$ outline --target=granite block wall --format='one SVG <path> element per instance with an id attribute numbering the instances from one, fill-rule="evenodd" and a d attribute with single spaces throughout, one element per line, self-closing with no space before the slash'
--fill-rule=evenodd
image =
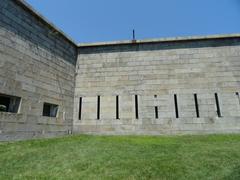
<path id="1" fill-rule="evenodd" d="M 78 53 L 78 60 L 76 66 L 76 76 L 74 114 L 74 132 L 79 133 L 116 134 L 164 134 L 209 133 L 216 133 L 239 132 L 240 128 L 240 107 L 238 94 L 240 85 L 240 38 L 217 38 L 213 39 L 156 42 L 103 45 L 81 46 Z M 116 96 L 119 96 L 119 120 L 116 116 Z M 98 107 L 97 96 L 100 96 L 100 107 Z M 100 109 L 100 119 L 97 118 L 98 108 Z M 138 101 L 136 110 L 136 94 Z M 81 110 L 82 117 L 78 118 Z M 80 104 L 80 97 L 83 99 Z M 135 115 L 138 110 L 138 117 Z"/>
<path id="2" fill-rule="evenodd" d="M 58 29 L 29 7 L 21 0 L 0 0 L 0 105 L 6 102 L 2 96 L 20 97 L 20 104 L 17 112 L 1 112 L 0 106 L 0 140 L 14 140 L 44 137 L 50 137 L 75 133 L 106 134 L 184 134 L 207 133 L 240 133 L 240 35 L 232 36 L 219 36 L 203 38 L 187 38 L 166 40 L 138 41 L 87 44 L 78 46 Z M 44 115 L 44 104 L 58 105 L 57 117 L 48 117 Z"/>
<path id="3" fill-rule="evenodd" d="M 21 97 L 21 104 L 18 113 L 14 113 L 0 112 L 0 140 L 6 140 L 23 139 L 39 137 L 48 137 L 67 134 L 72 131 L 73 108 L 75 63 L 77 58 L 77 48 L 75 44 L 70 41 L 65 37 L 57 32 L 43 20 L 30 12 L 28 8 L 23 5 L 20 1 L 10 0 L 1 0 L 0 3 L 0 94 Z M 43 102 L 55 104 L 59 106 L 57 117 L 43 117 Z"/>

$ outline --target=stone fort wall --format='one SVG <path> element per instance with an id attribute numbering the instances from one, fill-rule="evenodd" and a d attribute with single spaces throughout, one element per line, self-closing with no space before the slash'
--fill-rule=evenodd
<path id="1" fill-rule="evenodd" d="M 122 43 L 86 45 L 79 48 L 79 54 L 76 69 L 77 74 L 76 79 L 74 112 L 74 128 L 75 132 L 112 134 L 175 134 L 198 133 L 214 133 L 239 132 L 240 128 L 240 101 L 239 97 L 240 53 L 240 38 L 205 38 L 194 40 L 194 39 L 151 41 L 132 43 Z"/>
<path id="2" fill-rule="evenodd" d="M 18 113 L 0 112 L 0 140 L 15 139 L 21 139 L 37 137 L 53 136 L 67 134 L 72 129 L 74 86 L 74 78 L 76 58 L 77 57 L 76 46 L 62 35 L 56 32 L 55 29 L 48 24 L 38 16 L 29 10 L 27 6 L 20 1 L 10 0 L 1 0 L 0 3 L 0 94 L 16 96 L 21 98 L 20 106 Z M 42 116 L 44 102 L 51 103 L 59 105 L 59 110 L 56 118 Z"/>
<path id="3" fill-rule="evenodd" d="M 23 0 L 0 0 L 0 7 L 0 140 L 9 140 L 56 136 L 75 133 L 114 134 L 165 134 L 210 133 L 229 133 L 240 132 L 240 86 L 239 82 L 240 68 L 240 35 L 234 35 L 150 40 L 87 44 L 77 45 L 69 38 L 30 7 Z M 1 112 L 1 106 L 9 100 L 9 104 L 19 102 L 17 110 L 12 107 L 12 112 Z"/>

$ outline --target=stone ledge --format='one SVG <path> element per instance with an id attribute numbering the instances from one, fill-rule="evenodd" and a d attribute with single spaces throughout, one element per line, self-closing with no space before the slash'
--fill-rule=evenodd
<path id="1" fill-rule="evenodd" d="M 219 39 L 237 38 L 240 38 L 240 34 L 224 34 L 220 35 L 216 35 L 200 36 L 191 36 L 181 37 L 163 38 L 149 39 L 141 40 L 137 40 L 133 42 L 132 40 L 114 41 L 110 42 L 106 42 L 88 43 L 82 43 L 78 44 L 78 46 L 79 48 L 84 47 L 104 46 L 120 45 L 137 44 L 153 43 L 166 42 L 186 41 L 193 41 L 202 40 Z"/>

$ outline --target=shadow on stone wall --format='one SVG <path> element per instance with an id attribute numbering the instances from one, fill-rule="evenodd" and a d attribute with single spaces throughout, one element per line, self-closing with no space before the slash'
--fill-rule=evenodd
<path id="1" fill-rule="evenodd" d="M 20 3 L 12 0 L 1 0 L 0 7 L 0 28 L 3 28 L 8 31 L 24 40 L 31 42 L 29 46 L 34 53 L 39 46 L 44 49 L 54 56 L 57 56 L 70 63 L 74 65 L 76 64 L 77 54 L 77 48 L 74 44 L 70 42 L 62 35 L 49 26 L 45 25 L 43 20 L 34 16 L 20 5 Z M 8 37 L 9 39 L 12 37 Z M 17 42 L 11 42 L 16 43 Z M 6 39 L 6 34 L 5 37 Z"/>
<path id="2" fill-rule="evenodd" d="M 210 47 L 231 46 L 236 46 L 240 45 L 240 38 L 236 38 L 232 37 L 234 38 L 211 39 L 201 40 L 193 40 L 189 41 L 189 40 L 167 42 L 153 42 L 141 44 L 131 43 L 133 44 L 112 45 L 99 46 L 85 47 L 80 47 L 79 49 L 79 53 L 82 54 L 104 53 L 121 52 L 142 51 L 153 51 L 158 50 L 179 49 L 200 48 L 206 47 Z"/>

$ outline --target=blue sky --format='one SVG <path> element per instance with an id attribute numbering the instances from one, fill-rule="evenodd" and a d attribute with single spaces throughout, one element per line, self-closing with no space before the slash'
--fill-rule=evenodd
<path id="1" fill-rule="evenodd" d="M 77 42 L 93 42 L 110 41 L 131 39 L 132 35 L 132 29 L 135 29 L 137 39 L 169 37 L 199 35 L 223 34 L 236 33 L 240 33 L 240 0 L 27 0 L 27 2 L 69 36 Z"/>

